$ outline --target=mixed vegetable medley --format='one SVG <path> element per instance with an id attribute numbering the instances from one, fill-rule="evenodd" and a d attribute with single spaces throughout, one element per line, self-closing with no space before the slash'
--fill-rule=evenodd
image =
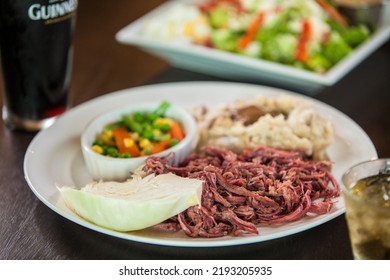
<path id="1" fill-rule="evenodd" d="M 172 118 L 166 116 L 166 111 L 171 106 L 169 102 L 164 101 L 154 110 L 150 112 L 136 112 L 132 114 L 123 115 L 118 121 L 105 125 L 101 133 L 96 138 L 92 145 L 92 149 L 96 152 L 103 155 L 118 158 L 125 158 L 136 157 L 154 154 L 161 152 L 179 143 L 185 137 L 185 133 L 180 123 Z"/>
<path id="2" fill-rule="evenodd" d="M 351 26 L 347 21 L 328 0 L 207 0 L 195 5 L 182 4 L 181 8 L 177 7 L 171 11 L 171 15 L 158 20 L 155 25 L 149 28 L 150 35 L 166 37 L 173 34 L 177 38 L 182 39 L 186 36 L 193 43 L 205 45 L 217 49 L 284 64 L 319 73 L 324 73 L 346 56 L 369 37 L 372 31 L 366 26 L 362 25 Z"/>

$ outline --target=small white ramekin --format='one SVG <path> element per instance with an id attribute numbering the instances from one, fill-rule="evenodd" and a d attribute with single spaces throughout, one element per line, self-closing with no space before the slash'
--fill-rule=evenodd
<path id="1" fill-rule="evenodd" d="M 132 172 L 143 164 L 148 156 L 144 156 L 132 158 L 114 158 L 98 154 L 92 150 L 92 145 L 97 136 L 102 130 L 105 125 L 111 122 L 114 122 L 120 119 L 122 115 L 135 113 L 139 111 L 148 112 L 157 108 L 160 103 L 145 103 L 141 104 L 136 104 L 118 108 L 104 113 L 93 120 L 88 124 L 81 137 L 81 141 L 82 151 L 86 166 L 90 174 L 94 180 L 115 181 L 122 181 L 128 178 Z M 180 107 L 171 104 L 166 113 L 166 116 L 170 117 L 181 123 L 186 134 L 184 139 L 174 146 L 162 152 L 152 155 L 155 156 L 164 156 L 172 152 L 176 155 L 173 164 L 177 164 L 184 160 L 195 148 L 197 139 L 197 126 L 195 121 L 190 112 Z"/>

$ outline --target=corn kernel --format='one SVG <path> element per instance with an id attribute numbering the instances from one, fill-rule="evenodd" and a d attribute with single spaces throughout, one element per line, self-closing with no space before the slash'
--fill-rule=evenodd
<path id="1" fill-rule="evenodd" d="M 131 136 L 134 141 L 138 141 L 140 137 L 139 133 L 135 132 L 131 133 Z"/>
<path id="2" fill-rule="evenodd" d="M 153 135 L 154 137 L 159 136 L 162 134 L 161 130 L 157 129 L 154 129 L 153 131 Z"/>
<path id="3" fill-rule="evenodd" d="M 113 142 L 112 133 L 108 133 L 104 132 L 101 136 L 100 138 L 104 144 L 109 145 L 111 145 Z"/>
<path id="4" fill-rule="evenodd" d="M 142 138 L 139 143 L 139 146 L 143 149 L 150 147 L 152 144 L 150 140 L 145 138 Z"/>
<path id="5" fill-rule="evenodd" d="M 158 118 L 155 120 L 155 124 L 158 125 L 171 124 L 171 119 L 167 118 L 160 118 L 162 117 Z"/>
<path id="6" fill-rule="evenodd" d="M 95 146 L 92 146 L 92 150 L 99 154 L 103 154 L 103 150 L 101 146 L 97 145 L 93 145 Z"/>
<path id="7" fill-rule="evenodd" d="M 126 138 L 122 141 L 124 142 L 124 146 L 128 148 L 133 146 L 135 143 L 133 139 L 131 138 Z"/>
<path id="8" fill-rule="evenodd" d="M 111 138 L 113 137 L 113 132 L 110 128 L 110 130 L 105 130 L 104 133 L 106 136 L 106 137 Z"/>

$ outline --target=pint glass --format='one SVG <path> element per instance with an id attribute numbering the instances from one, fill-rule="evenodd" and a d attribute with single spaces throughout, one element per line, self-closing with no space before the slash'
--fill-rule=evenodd
<path id="1" fill-rule="evenodd" d="M 77 0 L 0 0 L 0 42 L 2 70 L 4 83 L 3 94 L 3 120 L 10 128 L 31 131 L 36 131 L 51 125 L 54 121 L 55 117 L 64 112 L 67 107 L 72 65 L 72 37 L 76 18 Z"/>

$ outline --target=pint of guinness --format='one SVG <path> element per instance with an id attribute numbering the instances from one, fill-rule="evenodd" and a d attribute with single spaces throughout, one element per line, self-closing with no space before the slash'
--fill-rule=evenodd
<path id="1" fill-rule="evenodd" d="M 72 65 L 72 39 L 75 23 L 78 0 L 0 0 L 0 40 L 1 60 L 4 83 L 3 106 L 3 119 L 10 128 L 31 131 L 36 131 L 51 125 L 57 116 L 65 111 L 67 106 Z"/>

